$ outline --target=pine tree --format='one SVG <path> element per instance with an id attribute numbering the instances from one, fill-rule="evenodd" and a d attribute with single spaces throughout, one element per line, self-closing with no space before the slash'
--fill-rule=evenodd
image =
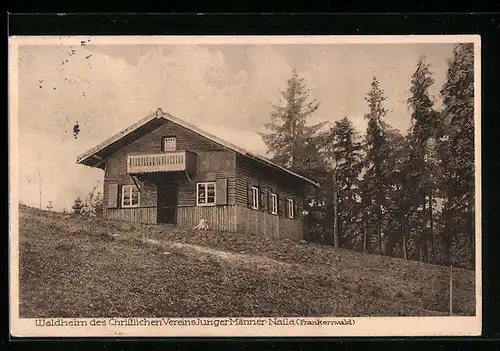
<path id="1" fill-rule="evenodd" d="M 444 242 L 447 259 L 450 263 L 467 264 L 471 269 L 474 265 L 474 220 L 475 216 L 474 195 L 474 105 L 474 49 L 473 44 L 457 44 L 454 50 L 453 57 L 448 63 L 448 68 L 446 80 L 441 91 L 444 107 L 440 119 L 437 142 L 439 158 L 439 164 L 443 171 L 441 177 L 444 201 L 442 216 L 443 229 L 441 234 Z"/>
<path id="2" fill-rule="evenodd" d="M 397 130 L 388 130 L 387 133 L 386 143 L 381 151 L 384 155 L 383 166 L 385 176 L 386 196 L 386 216 L 384 217 L 383 228 L 385 228 L 385 240 L 386 254 L 393 255 L 395 246 L 400 244 L 400 250 L 402 258 L 407 258 L 407 252 L 406 217 L 410 203 L 409 193 L 413 188 L 409 186 L 407 177 L 408 165 L 408 140 Z"/>
<path id="3" fill-rule="evenodd" d="M 324 153 L 331 164 L 335 176 L 337 196 L 337 202 L 330 205 L 334 207 L 337 205 L 337 218 L 331 219 L 335 226 L 335 220 L 337 220 L 336 228 L 341 239 L 341 246 L 352 248 L 354 244 L 361 239 L 360 235 L 358 219 L 359 215 L 359 204 L 357 201 L 358 179 L 362 169 L 362 147 L 358 133 L 349 119 L 345 116 L 342 120 L 336 121 L 334 125 L 325 136 L 326 140 Z"/>
<path id="4" fill-rule="evenodd" d="M 373 224 L 375 227 L 375 237 L 378 245 L 378 252 L 382 254 L 382 228 L 384 212 L 384 206 L 386 205 L 385 192 L 386 184 L 385 170 L 383 169 L 384 149 L 387 139 L 387 131 L 389 127 L 384 118 L 388 111 L 382 106 L 386 98 L 384 92 L 381 88 L 377 78 L 373 77 L 370 90 L 365 98 L 368 103 L 369 109 L 369 113 L 364 116 L 368 121 L 366 136 L 366 156 L 365 160 L 366 172 L 364 178 L 363 194 L 365 198 L 365 206 L 368 206 L 367 210 L 371 209 L 373 216 Z M 369 215 L 366 212 L 365 216 Z"/>
<path id="5" fill-rule="evenodd" d="M 429 94 L 429 89 L 434 82 L 433 75 L 427 62 L 426 64 L 425 58 L 421 57 L 417 64 L 416 70 L 412 76 L 411 81 L 411 95 L 408 99 L 407 102 L 412 111 L 411 118 L 412 123 L 409 133 L 409 139 L 413 146 L 410 162 L 414 174 L 408 175 L 414 178 L 414 185 L 420 191 L 415 194 L 415 202 L 421 205 L 422 217 L 422 222 L 420 228 L 419 248 L 422 252 L 423 261 L 428 261 L 428 244 L 429 238 L 431 243 L 431 256 L 434 263 L 435 257 L 433 213 L 433 197 L 436 185 L 432 176 L 435 169 L 433 166 L 434 154 L 434 143 L 438 118 L 438 112 L 434 110 L 434 103 Z"/>
<path id="6" fill-rule="evenodd" d="M 268 149 L 268 154 L 272 155 L 271 160 L 295 172 L 308 176 L 314 176 L 314 170 L 318 165 L 316 161 L 319 159 L 319 153 L 317 141 L 318 133 L 325 123 L 321 123 L 310 126 L 307 125 L 308 118 L 316 112 L 319 107 L 319 103 L 310 97 L 310 92 L 306 87 L 303 78 L 299 77 L 294 69 L 292 76 L 287 82 L 287 89 L 281 92 L 284 103 L 277 105 L 273 105 L 274 110 L 271 114 L 271 122 L 265 124 L 267 132 L 260 134 Z"/>
<path id="7" fill-rule="evenodd" d="M 74 201 L 74 203 L 72 207 L 73 213 L 79 215 L 83 213 L 84 206 L 80 197 L 77 197 Z"/>

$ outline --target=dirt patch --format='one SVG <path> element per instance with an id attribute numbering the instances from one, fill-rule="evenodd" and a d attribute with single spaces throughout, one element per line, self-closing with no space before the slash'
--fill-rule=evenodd
<path id="1" fill-rule="evenodd" d="M 250 264 L 260 265 L 264 264 L 271 265 L 278 265 L 290 267 L 293 265 L 280 261 L 265 257 L 255 255 L 235 253 L 213 249 L 212 248 L 196 245 L 182 243 L 166 242 L 163 244 L 169 247 L 178 248 L 182 248 L 192 250 L 219 258 L 225 260 L 235 263 Z"/>

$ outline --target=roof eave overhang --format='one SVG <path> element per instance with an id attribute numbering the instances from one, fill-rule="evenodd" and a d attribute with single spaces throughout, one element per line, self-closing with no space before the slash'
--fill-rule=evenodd
<path id="1" fill-rule="evenodd" d="M 143 135 L 147 131 L 152 130 L 159 126 L 163 118 L 155 115 L 150 115 L 126 129 L 122 131 L 93 148 L 78 156 L 76 163 L 94 167 L 100 163 L 100 161 L 108 156 L 118 149 Z"/>
<path id="2" fill-rule="evenodd" d="M 282 171 L 296 177 L 297 178 L 301 180 L 305 183 L 309 184 L 315 187 L 320 188 L 320 184 L 310 179 L 293 172 L 287 169 L 272 162 L 266 160 L 260 157 L 247 153 L 243 154 L 243 155 L 269 167 L 271 167 L 280 171 Z"/>

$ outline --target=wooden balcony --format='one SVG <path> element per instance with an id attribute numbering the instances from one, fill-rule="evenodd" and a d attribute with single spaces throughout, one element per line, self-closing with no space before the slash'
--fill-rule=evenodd
<path id="1" fill-rule="evenodd" d="M 128 155 L 127 160 L 127 172 L 131 174 L 152 173 L 187 171 L 191 176 L 194 173 L 196 165 L 196 154 L 189 151 L 174 151 L 172 152 L 167 152 L 155 154 L 132 155 Z"/>

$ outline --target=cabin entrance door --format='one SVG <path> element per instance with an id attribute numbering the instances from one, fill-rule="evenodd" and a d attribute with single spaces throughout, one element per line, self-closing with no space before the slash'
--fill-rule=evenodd
<path id="1" fill-rule="evenodd" d="M 178 185 L 174 183 L 157 183 L 157 223 L 167 223 L 176 224 L 176 211 L 178 203 Z"/>

